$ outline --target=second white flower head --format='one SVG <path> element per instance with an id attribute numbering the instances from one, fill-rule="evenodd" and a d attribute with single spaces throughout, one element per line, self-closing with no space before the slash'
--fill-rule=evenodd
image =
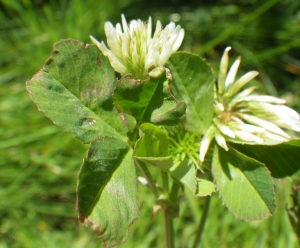
<path id="1" fill-rule="evenodd" d="M 104 42 L 98 42 L 94 37 L 90 36 L 91 39 L 98 47 L 109 59 L 113 68 L 122 75 L 125 75 L 131 73 L 134 79 L 146 79 L 148 68 L 152 66 L 161 66 L 165 64 L 173 53 L 177 51 L 181 44 L 184 36 L 184 31 L 178 24 L 177 26 L 172 22 L 170 23 L 163 29 L 160 21 L 157 21 L 156 28 L 152 38 L 152 29 L 151 18 L 150 16 L 147 23 L 141 21 L 140 19 L 131 21 L 128 26 L 124 15 L 121 15 L 123 30 L 119 22 L 115 27 L 109 22 L 105 22 L 105 32 L 107 39 L 107 43 L 110 49 L 107 48 Z"/>
<path id="2" fill-rule="evenodd" d="M 215 105 L 214 103 L 215 112 L 212 124 L 204 135 L 200 144 L 199 158 L 202 163 L 212 140 L 214 137 L 217 144 L 228 151 L 227 141 L 233 142 L 244 143 L 262 144 L 267 142 L 274 143 L 286 142 L 291 139 L 290 135 L 283 130 L 283 128 L 300 132 L 300 118 L 298 113 L 285 105 L 285 100 L 276 97 L 265 95 L 260 95 L 253 93 L 256 87 L 242 88 L 259 74 L 255 71 L 251 71 L 245 74 L 236 80 L 236 76 L 241 59 L 239 56 L 228 71 L 228 62 L 229 60 L 228 53 L 231 48 L 227 46 L 221 59 L 219 76 L 217 86 L 215 90 Z"/>

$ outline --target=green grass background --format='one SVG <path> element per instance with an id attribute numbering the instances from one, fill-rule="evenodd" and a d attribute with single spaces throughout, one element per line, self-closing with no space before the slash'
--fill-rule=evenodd
<path id="1" fill-rule="evenodd" d="M 244 0 L 240 1 L 226 0 L 201 1 L 193 0 L 169 0 L 165 1 L 127 0 L 108 1 L 104 0 L 0 0 L 0 248 L 21 247 L 33 248 L 38 247 L 102 247 L 102 243 L 90 229 L 79 224 L 75 208 L 75 196 L 77 172 L 88 147 L 54 125 L 40 112 L 30 99 L 25 87 L 25 81 L 31 78 L 42 66 L 51 53 L 53 44 L 61 39 L 74 38 L 90 44 L 88 36 L 91 34 L 100 40 L 104 39 L 103 28 L 105 21 L 120 22 L 120 14 L 125 13 L 127 20 L 139 18 L 146 21 L 150 14 L 154 22 L 159 19 L 165 25 L 171 21 L 175 21 L 185 29 L 186 35 L 181 50 L 199 53 L 216 69 L 225 46 L 233 46 L 232 59 L 239 55 L 243 57 L 240 73 L 255 69 L 261 73 L 258 80 L 261 90 L 272 95 L 284 97 L 292 108 L 300 110 L 300 0 Z M 298 247 L 297 238 L 289 222 L 286 209 L 291 203 L 291 191 L 292 179 L 275 180 L 277 209 L 272 217 L 262 221 L 246 222 L 235 218 L 222 204 L 216 192 L 212 197 L 211 206 L 202 241 L 201 247 L 250 247 L 265 248 Z M 160 213 L 151 218 L 154 199 L 144 187 L 140 185 L 140 217 L 131 227 L 128 242 L 119 247 L 162 247 L 163 239 Z M 191 247 L 202 210 L 203 200 L 186 194 L 181 201 L 180 217 L 175 220 L 176 238 L 177 247 Z"/>

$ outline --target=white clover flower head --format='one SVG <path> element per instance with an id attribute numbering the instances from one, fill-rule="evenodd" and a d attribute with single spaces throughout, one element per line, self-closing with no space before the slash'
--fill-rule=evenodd
<path id="1" fill-rule="evenodd" d="M 131 73 L 134 79 L 143 79 L 147 78 L 148 69 L 152 66 L 163 66 L 172 54 L 177 51 L 181 44 L 184 36 L 184 31 L 178 24 L 177 26 L 172 22 L 167 25 L 164 30 L 159 20 L 157 21 L 156 28 L 152 38 L 152 29 L 151 18 L 150 16 L 147 23 L 140 20 L 132 20 L 128 25 L 124 15 L 122 13 L 122 26 L 118 23 L 115 28 L 110 22 L 105 22 L 105 32 L 107 39 L 107 43 L 110 49 L 107 48 L 104 42 L 98 42 L 94 37 L 90 36 L 93 43 L 101 50 L 104 55 L 108 57 L 113 68 L 123 76 L 124 75 Z"/>
<path id="2" fill-rule="evenodd" d="M 279 143 L 287 141 L 291 139 L 290 135 L 285 132 L 282 128 L 300 132 L 300 118 L 298 113 L 285 105 L 285 100 L 276 97 L 264 95 L 260 95 L 253 93 L 256 87 L 242 88 L 259 74 L 255 71 L 250 71 L 236 80 L 236 76 L 241 59 L 241 57 L 237 58 L 228 71 L 228 53 L 231 48 L 227 46 L 221 59 L 219 74 L 217 85 L 217 89 L 215 89 L 215 101 L 214 108 L 215 112 L 212 124 L 204 135 L 200 144 L 199 158 L 202 163 L 212 140 L 214 137 L 217 144 L 228 151 L 227 141 L 243 143 L 262 144 L 268 142 Z"/>

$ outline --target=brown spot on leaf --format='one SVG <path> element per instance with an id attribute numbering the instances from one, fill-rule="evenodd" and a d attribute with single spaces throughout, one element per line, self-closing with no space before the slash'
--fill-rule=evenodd
<path id="1" fill-rule="evenodd" d="M 101 62 L 101 61 L 98 57 L 97 59 L 97 63 L 99 67 L 100 66 L 102 65 Z"/>

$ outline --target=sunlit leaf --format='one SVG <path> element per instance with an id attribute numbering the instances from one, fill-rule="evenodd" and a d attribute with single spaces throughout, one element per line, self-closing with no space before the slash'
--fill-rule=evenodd
<path id="1" fill-rule="evenodd" d="M 125 242 L 128 236 L 129 228 L 131 224 L 138 216 L 138 199 L 135 168 L 133 163 L 131 150 L 124 142 L 111 138 L 101 138 L 93 142 L 83 163 L 79 176 L 77 191 L 77 208 L 79 215 L 79 220 L 87 225 L 91 223 L 93 229 L 103 241 L 105 245 L 110 246 L 116 245 Z"/>
<path id="2" fill-rule="evenodd" d="M 131 115 L 136 119 L 138 123 L 150 122 L 155 124 L 170 125 L 175 125 L 180 121 L 185 113 L 186 105 L 184 102 L 178 102 L 173 96 L 170 91 L 170 85 L 168 73 L 163 67 L 153 69 L 155 70 L 159 70 L 159 73 L 152 77 L 146 80 L 138 80 L 132 79 L 130 75 L 122 77 L 117 83 L 116 89 L 114 93 L 114 103 L 117 107 L 121 111 Z"/>
<path id="3" fill-rule="evenodd" d="M 223 202 L 228 208 L 232 212 L 239 218 L 246 220 L 258 220 L 271 216 L 275 209 L 275 204 L 273 184 L 270 173 L 266 167 L 257 161 L 246 156 L 235 150 L 231 146 L 228 152 L 218 146 L 215 146 L 212 165 L 212 171 L 218 190 Z"/>
<path id="4" fill-rule="evenodd" d="M 199 134 L 203 134 L 211 124 L 213 115 L 214 89 L 214 77 L 210 66 L 202 58 L 197 55 L 184 52 L 177 52 L 171 56 L 166 66 L 166 67 L 170 69 L 173 79 L 171 86 L 171 89 L 175 97 L 180 100 L 184 100 L 187 105 L 186 126 L 189 131 Z"/>
<path id="5" fill-rule="evenodd" d="M 189 163 L 188 158 L 181 163 L 177 165 L 172 166 L 172 168 L 170 168 L 170 173 L 173 177 L 173 178 L 181 183 L 187 188 L 196 196 L 204 196 L 211 195 L 214 191 L 215 193 L 215 185 L 213 182 L 203 179 L 197 178 L 197 171 L 194 165 Z"/>
<path id="6" fill-rule="evenodd" d="M 115 73 L 106 57 L 93 45 L 85 45 L 81 42 L 70 39 L 55 44 L 52 55 L 46 62 L 43 68 L 27 82 L 27 87 L 33 100 L 41 111 L 55 123 L 85 143 L 92 143 L 87 155 L 82 165 L 78 181 L 77 207 L 80 221 L 87 224 L 92 222 L 92 228 L 100 237 L 106 246 L 112 246 L 125 242 L 128 235 L 128 229 L 131 224 L 138 216 L 138 208 L 136 178 L 131 149 L 127 143 L 127 132 L 132 130 L 135 124 L 131 117 L 123 113 L 119 113 L 113 104 L 112 94 L 115 87 Z"/>
<path id="7" fill-rule="evenodd" d="M 87 45 L 75 40 L 70 39 L 68 40 L 63 40 L 55 44 L 51 57 L 46 62 L 42 69 L 27 82 L 27 88 L 33 101 L 37 104 L 38 108 L 49 118 L 55 123 L 81 140 L 85 143 L 88 143 L 102 135 L 107 135 L 119 138 L 125 140 L 127 131 L 126 124 L 126 119 L 121 117 L 113 107 L 111 95 L 115 86 L 115 74 L 106 57 L 105 58 L 95 45 Z"/>
<path id="8" fill-rule="evenodd" d="M 141 137 L 137 142 L 134 150 L 133 157 L 136 159 L 155 166 L 165 170 L 168 170 L 172 165 L 173 160 L 171 156 L 169 156 L 168 150 L 169 143 L 167 133 L 163 130 L 152 124 L 148 123 L 145 123 L 140 126 L 141 131 L 144 133 Z"/>
<path id="9" fill-rule="evenodd" d="M 208 180 L 202 179 L 203 178 L 199 179 L 197 177 L 197 190 L 195 194 L 197 196 L 209 196 L 214 192 L 216 191 L 216 185 L 212 182 Z"/>

